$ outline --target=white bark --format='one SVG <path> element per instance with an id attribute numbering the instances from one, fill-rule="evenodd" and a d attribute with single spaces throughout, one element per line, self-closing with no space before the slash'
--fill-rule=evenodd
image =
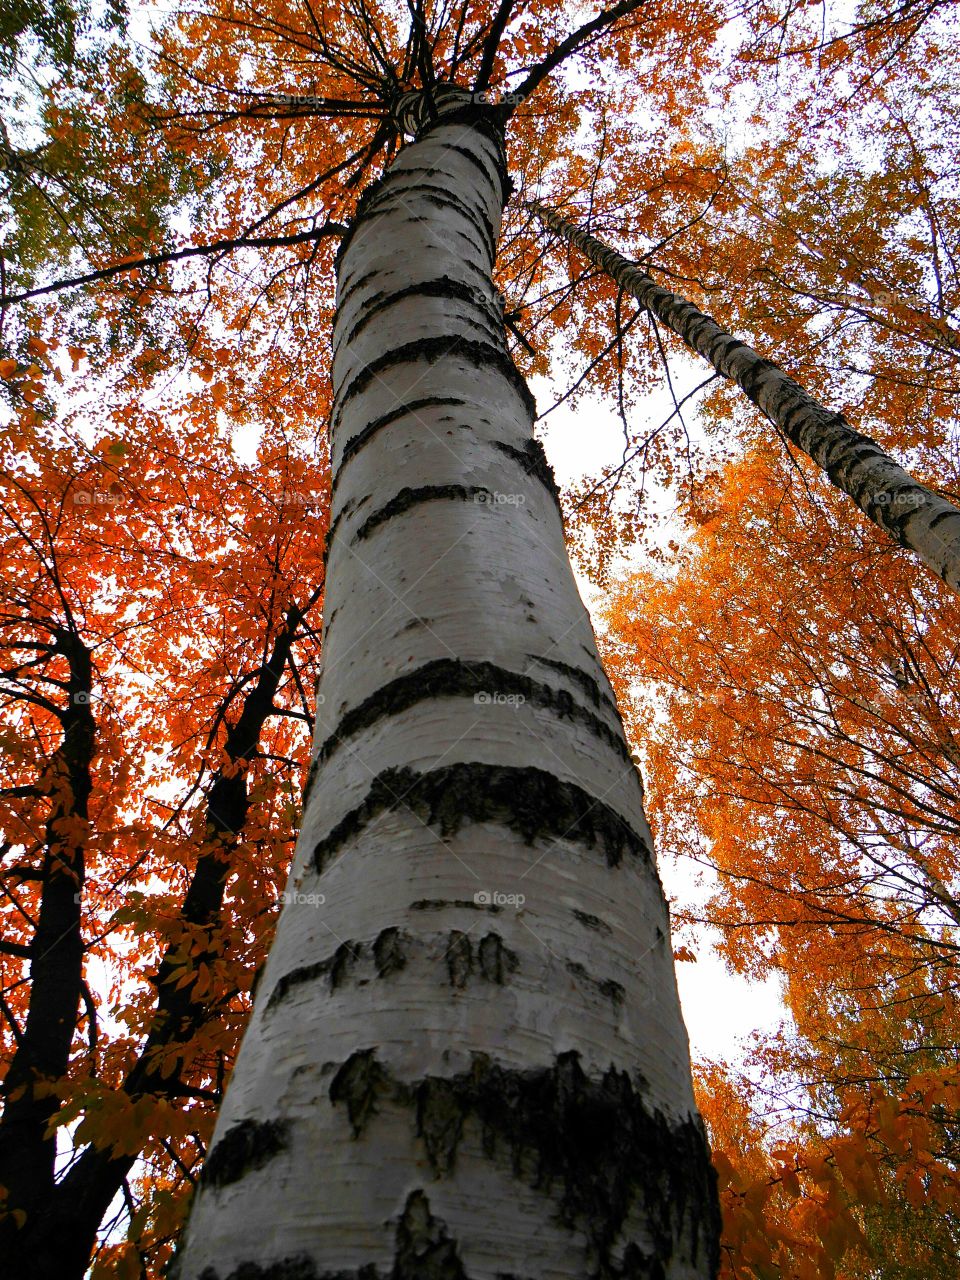
<path id="1" fill-rule="evenodd" d="M 327 617 L 313 778 L 285 906 L 222 1113 L 179 1263 L 181 1280 L 331 1277 L 353 1280 L 640 1277 L 692 1280 L 712 1274 L 716 1255 L 715 1191 L 692 1095 L 688 1051 L 673 975 L 668 916 L 652 857 L 639 782 L 567 558 L 552 481 L 532 443 L 532 400 L 508 358 L 490 278 L 504 195 L 499 137 L 450 94 L 439 122 L 403 151 L 361 210 L 340 263 L 334 345 L 334 526 L 327 573 Z M 477 903 L 477 892 L 523 895 L 523 905 Z"/>

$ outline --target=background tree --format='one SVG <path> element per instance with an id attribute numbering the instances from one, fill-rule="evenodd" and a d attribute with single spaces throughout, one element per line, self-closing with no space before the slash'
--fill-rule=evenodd
<path id="1" fill-rule="evenodd" d="M 120 1192 L 137 1234 L 128 1252 L 153 1266 L 166 1257 L 199 1162 L 279 899 L 279 878 L 296 813 L 297 745 L 313 718 L 306 692 L 316 651 L 307 621 L 319 592 L 298 575 L 322 583 L 323 490 L 309 491 L 314 467 L 266 434 L 256 464 L 239 464 L 209 413 L 189 426 L 154 413 L 132 423 L 121 404 L 115 421 L 74 443 L 25 409 L 8 444 L 3 504 L 5 573 L 3 711 L 5 723 L 3 1012 L 10 1050 L 0 1150 L 10 1200 L 3 1224 L 7 1261 L 41 1274 L 47 1265 L 83 1274 L 101 1220 Z M 184 434 L 200 449 L 196 462 L 184 447 Z M 57 369 L 57 352 L 36 357 Z"/>

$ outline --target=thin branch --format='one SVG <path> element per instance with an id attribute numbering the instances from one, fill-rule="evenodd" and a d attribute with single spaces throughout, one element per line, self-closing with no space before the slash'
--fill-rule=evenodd
<path id="1" fill-rule="evenodd" d="M 177 250 L 163 251 L 89 272 L 79 276 L 61 279 L 20 293 L 0 297 L 0 307 L 110 278 L 134 270 L 154 267 L 193 257 L 209 256 L 241 248 L 264 248 L 287 247 L 318 240 L 326 236 L 344 235 L 346 228 L 341 224 L 326 221 L 321 227 L 285 236 L 222 239 L 206 245 L 190 246 Z"/>

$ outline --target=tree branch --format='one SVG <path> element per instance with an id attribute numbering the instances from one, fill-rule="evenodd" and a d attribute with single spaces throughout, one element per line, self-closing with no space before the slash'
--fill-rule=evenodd
<path id="1" fill-rule="evenodd" d="M 193 257 L 204 257 L 243 248 L 264 248 L 287 247 L 318 240 L 327 236 L 338 236 L 345 233 L 346 226 L 327 220 L 320 228 L 284 236 L 262 237 L 243 237 L 222 239 L 206 245 L 190 246 L 177 250 L 167 250 L 85 273 L 79 276 L 66 278 L 16 294 L 0 296 L 0 307 L 59 292 L 87 284 L 108 279 L 126 272 L 159 266 Z"/>

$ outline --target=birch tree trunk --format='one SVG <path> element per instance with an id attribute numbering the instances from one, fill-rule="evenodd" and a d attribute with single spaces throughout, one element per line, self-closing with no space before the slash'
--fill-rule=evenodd
<path id="1" fill-rule="evenodd" d="M 301 834 L 282 913 L 176 1267 L 180 1280 L 642 1280 L 696 1280 L 716 1274 L 719 1224 L 714 1175 L 692 1093 L 688 1047 L 676 992 L 667 912 L 643 812 L 641 787 L 568 561 L 552 474 L 532 433 L 534 401 L 508 354 L 491 274 L 507 182 L 502 138 L 490 111 L 451 87 L 436 93 L 434 118 L 415 94 L 397 107 L 403 131 L 417 136 L 364 198 L 339 260 L 334 346 L 333 507 L 315 757 Z"/>
<path id="2" fill-rule="evenodd" d="M 548 228 L 568 241 L 695 351 L 708 360 L 719 374 L 736 382 L 784 435 L 823 469 L 834 485 L 844 491 L 869 518 L 902 545 L 913 551 L 953 589 L 960 592 L 960 510 L 922 484 L 890 458 L 871 438 L 853 429 L 840 414 L 828 410 L 780 369 L 720 326 L 688 300 L 658 285 L 643 269 L 550 208 L 534 201 L 526 205 Z"/>

